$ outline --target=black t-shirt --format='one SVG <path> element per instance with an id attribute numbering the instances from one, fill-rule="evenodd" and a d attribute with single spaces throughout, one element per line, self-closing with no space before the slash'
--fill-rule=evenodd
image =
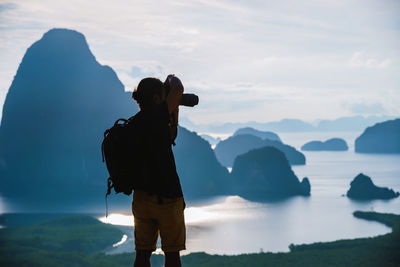
<path id="1" fill-rule="evenodd" d="M 143 174 L 141 178 L 143 183 L 137 189 L 142 190 L 151 194 L 156 194 L 163 197 L 179 197 L 183 196 L 180 181 L 176 169 L 174 157 L 171 146 L 173 141 L 172 138 L 170 125 L 170 116 L 168 110 L 167 104 L 165 101 L 150 110 L 141 110 L 135 117 L 135 128 L 140 131 L 142 145 L 140 157 L 143 161 L 144 166 L 142 166 Z"/>

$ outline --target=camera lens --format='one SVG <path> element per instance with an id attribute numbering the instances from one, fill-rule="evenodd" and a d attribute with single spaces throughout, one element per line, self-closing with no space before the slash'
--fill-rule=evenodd
<path id="1" fill-rule="evenodd" d="M 182 94 L 180 101 L 180 105 L 191 107 L 193 107 L 199 103 L 199 97 L 197 95 L 193 94 Z"/>

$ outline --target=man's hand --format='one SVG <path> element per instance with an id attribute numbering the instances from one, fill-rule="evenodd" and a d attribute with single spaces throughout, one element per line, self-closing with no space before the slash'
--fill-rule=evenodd
<path id="1" fill-rule="evenodd" d="M 169 113 L 172 114 L 179 105 L 181 97 L 184 91 L 184 88 L 182 83 L 179 78 L 178 78 L 174 75 L 168 75 L 167 80 L 169 84 L 170 88 L 170 91 L 166 99 L 167 104 Z"/>

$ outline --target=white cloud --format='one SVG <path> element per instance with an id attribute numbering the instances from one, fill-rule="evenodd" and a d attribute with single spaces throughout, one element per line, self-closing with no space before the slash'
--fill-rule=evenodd
<path id="1" fill-rule="evenodd" d="M 389 59 L 380 59 L 382 60 L 367 57 L 365 52 L 355 52 L 351 57 L 348 63 L 349 67 L 356 68 L 375 68 L 380 69 L 388 67 L 392 61 Z"/>
<path id="2" fill-rule="evenodd" d="M 373 103 L 364 103 L 360 102 L 362 103 L 357 103 L 349 104 L 347 105 L 350 110 L 355 114 L 360 115 L 378 115 L 385 114 L 387 111 L 383 106 L 382 104 L 377 102 Z"/>
<path id="3" fill-rule="evenodd" d="M 184 109 L 188 116 L 203 122 L 221 121 L 276 120 L 286 116 L 304 119 L 329 118 L 352 114 L 348 107 L 343 107 L 342 102 L 363 97 L 365 103 L 375 103 L 378 96 L 382 98 L 379 103 L 390 113 L 400 113 L 396 103 L 400 102 L 399 90 L 400 86 L 398 45 L 400 38 L 398 23 L 400 5 L 394 1 L 315 1 L 301 2 L 293 0 L 279 1 L 241 1 L 225 0 L 221 1 L 203 0 L 186 1 L 176 0 L 150 1 L 99 0 L 95 2 L 79 0 L 62 1 L 44 0 L 9 1 L 15 8 L 0 9 L 0 96 L 5 94 L 27 47 L 42 36 L 44 32 L 53 27 L 65 27 L 80 31 L 85 35 L 92 51 L 100 63 L 110 65 L 117 73 L 127 90 L 132 90 L 143 76 L 153 75 L 162 79 L 169 73 L 174 73 L 181 77 L 187 90 L 200 94 L 201 105 L 195 109 Z M 357 10 L 357 12 L 343 12 L 346 10 Z"/>

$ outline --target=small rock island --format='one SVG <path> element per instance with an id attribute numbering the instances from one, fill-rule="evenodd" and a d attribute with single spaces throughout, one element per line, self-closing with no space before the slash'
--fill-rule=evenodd
<path id="1" fill-rule="evenodd" d="M 325 141 L 326 142 L 318 141 L 312 141 L 305 144 L 301 147 L 301 150 L 306 151 L 346 151 L 348 150 L 348 146 L 345 140 L 338 138 L 334 138 L 330 139 Z"/>
<path id="2" fill-rule="evenodd" d="M 233 193 L 237 194 L 246 198 L 254 199 L 271 198 L 277 198 L 298 195 L 309 196 L 311 187 L 308 178 L 304 178 L 301 183 L 292 170 L 284 153 L 275 147 L 268 146 L 252 150 L 244 154 L 238 156 L 235 160 L 232 172 L 232 177 Z"/>
<path id="3" fill-rule="evenodd" d="M 361 173 L 360 172 L 353 180 L 350 185 L 350 189 L 347 192 L 347 197 L 354 199 L 361 200 L 387 199 L 395 198 L 399 196 L 399 192 L 396 192 L 391 189 L 384 187 L 379 187 L 374 184 L 371 178 Z"/>

